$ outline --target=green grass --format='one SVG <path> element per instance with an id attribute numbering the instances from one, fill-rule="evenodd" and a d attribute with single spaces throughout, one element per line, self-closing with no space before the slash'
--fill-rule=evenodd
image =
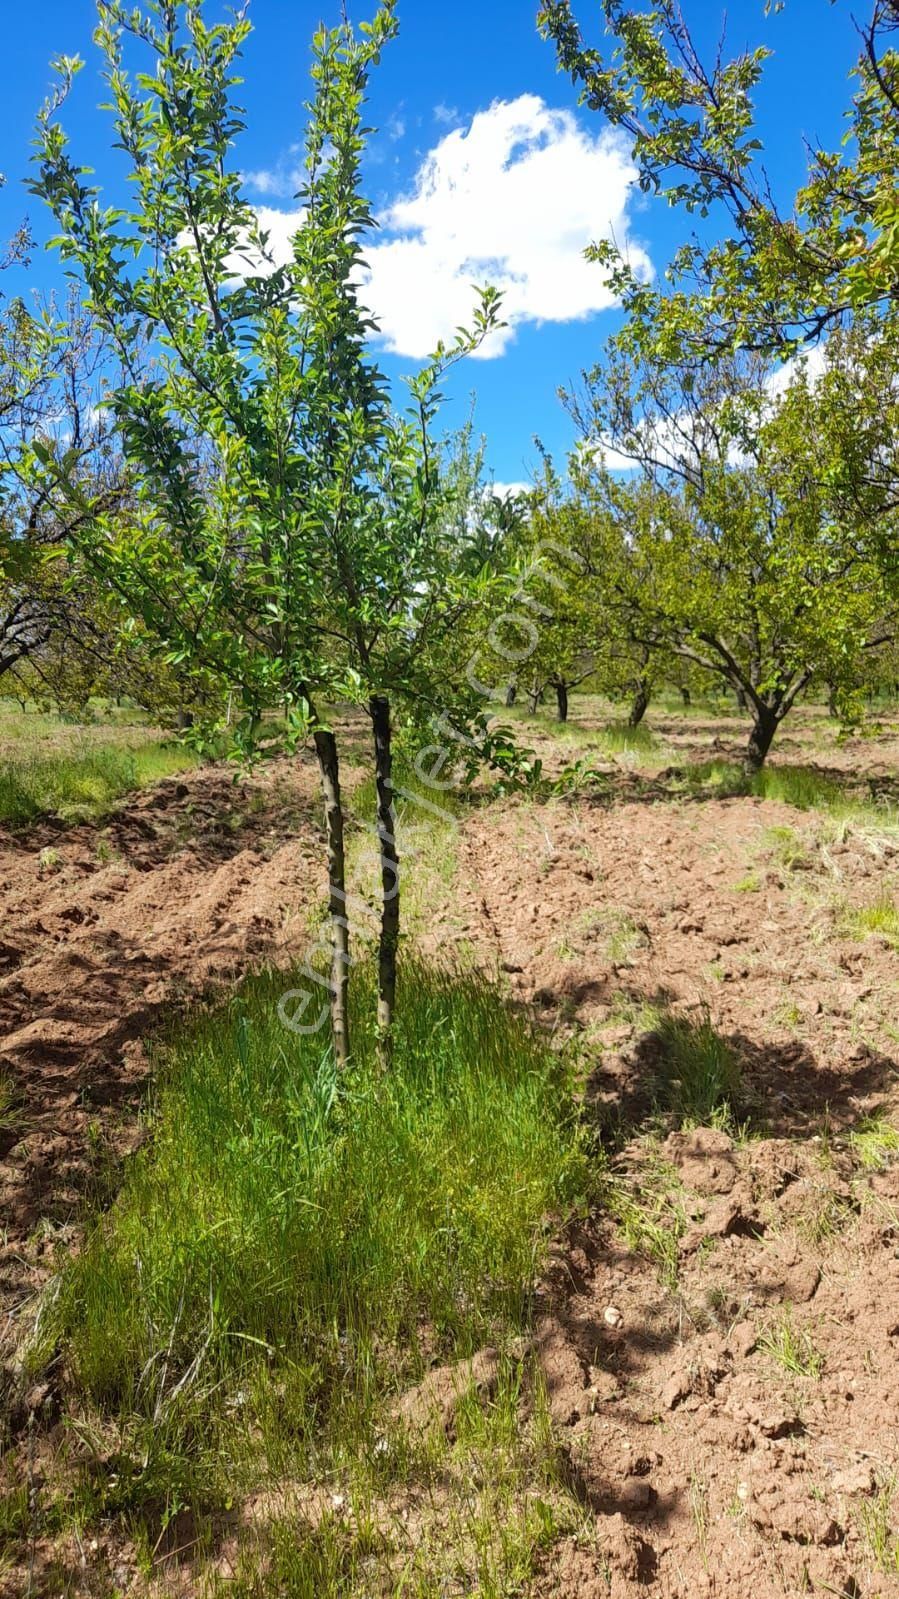
<path id="1" fill-rule="evenodd" d="M 788 1306 L 768 1323 L 761 1333 L 758 1342 L 758 1348 L 790 1375 L 811 1378 L 817 1380 L 822 1376 L 825 1362 L 822 1354 L 817 1350 L 809 1333 L 795 1325 L 791 1308 Z"/>
<path id="2" fill-rule="evenodd" d="M 662 1282 L 672 1290 L 677 1284 L 680 1263 L 679 1242 L 687 1228 L 687 1217 L 683 1202 L 683 1191 L 676 1170 L 662 1159 L 652 1143 L 646 1142 L 638 1169 L 632 1177 L 611 1176 L 602 1192 L 603 1208 L 615 1221 L 628 1249 L 651 1260 L 657 1268 Z"/>
<path id="3" fill-rule="evenodd" d="M 899 948 L 899 906 L 891 897 L 884 895 L 872 904 L 848 912 L 844 922 L 845 931 L 853 936 L 865 937 L 878 935 L 884 938 L 895 948 Z"/>
<path id="4" fill-rule="evenodd" d="M 757 797 L 790 805 L 801 810 L 836 810 L 848 803 L 848 797 L 840 783 L 811 767 L 779 765 L 771 765 L 764 768 L 749 781 L 747 791 Z"/>
<path id="5" fill-rule="evenodd" d="M 644 722 L 633 728 L 625 722 L 611 722 L 598 734 L 597 742 L 608 754 L 621 754 L 645 753 L 654 749 L 657 742 L 650 728 Z"/>
<path id="6" fill-rule="evenodd" d="M 890 1473 L 879 1485 L 875 1496 L 861 1504 L 859 1511 L 859 1523 L 863 1540 L 877 1569 L 885 1574 L 899 1575 L 899 1525 L 895 1513 L 895 1503 L 897 1488 L 897 1476 Z"/>
<path id="7" fill-rule="evenodd" d="M 23 825 L 42 815 L 57 815 L 66 820 L 96 819 L 106 814 L 116 801 L 135 790 L 193 766 L 196 760 L 188 750 L 176 745 L 152 742 L 131 750 L 97 745 L 60 753 L 44 754 L 36 753 L 0 762 L 0 823 Z"/>
<path id="8" fill-rule="evenodd" d="M 0 1069 L 0 1135 L 11 1130 L 19 1123 L 21 1115 L 21 1109 L 12 1080 Z"/>
<path id="9" fill-rule="evenodd" d="M 442 1599 L 448 1594 L 475 1593 L 482 1599 L 506 1599 L 529 1590 L 538 1554 L 567 1532 L 582 1531 L 588 1516 L 565 1481 L 564 1467 L 553 1439 L 544 1387 L 533 1372 L 529 1426 L 522 1428 L 522 1372 L 505 1362 L 494 1398 L 486 1405 L 474 1395 L 464 1397 L 458 1407 L 454 1440 L 437 1440 L 429 1467 L 420 1471 L 427 1488 L 390 1506 L 359 1490 L 344 1497 L 344 1503 L 317 1521 L 304 1516 L 302 1501 L 287 1507 L 240 1553 L 236 1569 L 210 1588 L 210 1599 L 348 1599 Z M 407 1520 L 410 1502 L 414 1507 L 414 1522 Z"/>
<path id="10" fill-rule="evenodd" d="M 368 979 L 354 973 L 356 1058 L 343 1079 L 337 1077 L 324 1036 L 296 1037 L 278 1019 L 277 1004 L 290 979 L 272 974 L 250 980 L 230 1003 L 199 1019 L 165 1046 L 151 1140 L 130 1164 L 119 1200 L 92 1232 L 79 1259 L 64 1269 L 53 1316 L 76 1387 L 120 1423 L 122 1463 L 114 1474 L 119 1508 L 161 1502 L 171 1511 L 233 1488 L 243 1473 L 321 1473 L 373 1453 L 384 1434 L 383 1403 L 435 1357 L 455 1358 L 521 1327 L 528 1318 L 528 1293 L 550 1232 L 585 1192 L 590 1175 L 571 1085 L 561 1064 L 480 980 L 439 975 L 409 960 L 405 965 L 393 1071 L 383 1076 L 365 1020 L 372 1010 Z"/>
<path id="11" fill-rule="evenodd" d="M 700 1022 L 694 1022 L 685 1017 L 669 1014 L 662 1017 L 655 1031 L 659 1057 L 656 1093 L 661 1108 L 674 1112 L 681 1126 L 711 1125 L 733 1128 L 741 1092 L 741 1074 L 739 1061 L 731 1045 L 713 1027 L 708 1015 Z"/>
<path id="12" fill-rule="evenodd" d="M 835 778 L 813 767 L 775 763 L 766 765 L 759 773 L 749 776 L 738 762 L 714 758 L 707 761 L 693 763 L 684 769 L 681 780 L 690 792 L 699 793 L 709 790 L 723 797 L 751 796 L 788 805 L 803 811 L 820 811 L 836 822 L 891 828 L 896 826 L 896 815 L 893 809 L 860 796 Z"/>
<path id="13" fill-rule="evenodd" d="M 792 872 L 806 870 L 812 865 L 812 858 L 805 840 L 792 827 L 779 825 L 766 829 L 764 836 L 764 843 L 768 851 L 779 866 L 786 871 Z"/>
<path id="14" fill-rule="evenodd" d="M 899 1152 L 899 1131 L 883 1114 L 864 1119 L 849 1135 L 849 1146 L 853 1155 L 863 1169 L 870 1171 L 882 1170 Z"/>

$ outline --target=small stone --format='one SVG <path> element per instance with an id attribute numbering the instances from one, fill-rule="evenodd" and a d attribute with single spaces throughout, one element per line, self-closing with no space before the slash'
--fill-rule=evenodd
<path id="1" fill-rule="evenodd" d="M 622 1313 L 619 1308 L 613 1305 L 608 1305 L 604 1312 L 604 1323 L 611 1328 L 618 1328 L 623 1324 L 624 1318 Z"/>

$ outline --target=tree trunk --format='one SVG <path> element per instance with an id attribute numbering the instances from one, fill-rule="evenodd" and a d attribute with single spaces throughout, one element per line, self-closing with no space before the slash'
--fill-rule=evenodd
<path id="1" fill-rule="evenodd" d="M 536 716 L 538 708 L 543 698 L 543 692 L 542 688 L 535 687 L 528 692 L 528 709 L 530 715 Z"/>
<path id="2" fill-rule="evenodd" d="M 628 720 L 628 726 L 633 729 L 640 725 L 648 708 L 651 696 L 649 682 L 646 677 L 641 677 L 638 681 Z"/>
<path id="3" fill-rule="evenodd" d="M 567 723 L 569 711 L 569 706 L 568 687 L 563 681 L 557 681 L 554 686 L 555 688 L 557 704 L 557 715 L 559 723 Z"/>
<path id="4" fill-rule="evenodd" d="M 331 731 L 317 730 L 314 735 L 323 792 L 328 843 L 329 907 L 332 946 L 330 980 L 332 1035 L 335 1060 L 341 1068 L 349 1061 L 350 1041 L 348 999 L 350 953 L 346 898 L 344 818 L 340 787 L 338 750 L 335 737 Z"/>
<path id="5" fill-rule="evenodd" d="M 384 696 L 373 696 L 370 702 L 375 748 L 378 829 L 381 855 L 382 906 L 379 947 L 378 1032 L 382 1065 L 389 1066 L 395 1013 L 397 961 L 400 927 L 400 876 L 392 782 L 392 737 L 389 700 Z"/>
<path id="6" fill-rule="evenodd" d="M 835 720 L 839 720 L 839 710 L 837 702 L 837 693 L 836 688 L 832 685 L 828 685 L 828 711 L 831 718 Z"/>
<path id="7" fill-rule="evenodd" d="M 754 723 L 744 759 L 744 768 L 748 775 L 754 776 L 762 769 L 774 738 L 780 720 L 777 713 L 764 705 L 756 709 Z"/>
<path id="8" fill-rule="evenodd" d="M 681 691 L 683 705 L 685 709 L 690 708 L 692 701 L 691 692 L 689 688 L 685 686 L 681 686 L 680 693 Z"/>
<path id="9" fill-rule="evenodd" d="M 505 707 L 510 708 L 515 705 L 518 691 L 518 687 L 517 680 L 513 678 L 508 683 L 505 696 Z"/>
<path id="10" fill-rule="evenodd" d="M 734 690 L 738 708 L 742 711 L 749 711 L 749 703 L 747 695 L 744 689 L 738 686 Z"/>

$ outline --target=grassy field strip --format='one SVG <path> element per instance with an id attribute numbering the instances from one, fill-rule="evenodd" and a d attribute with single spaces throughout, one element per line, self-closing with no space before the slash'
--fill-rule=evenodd
<path id="1" fill-rule="evenodd" d="M 50 755 L 30 754 L 0 762 L 0 823 L 22 826 L 44 815 L 56 815 L 66 821 L 102 819 L 119 800 L 138 789 L 194 767 L 197 760 L 187 748 L 154 740 L 127 749 L 117 745 L 105 748 L 97 744 Z"/>
<path id="2" fill-rule="evenodd" d="M 370 1592 L 374 1571 L 382 1594 L 438 1596 L 462 1569 L 479 1594 L 499 1599 L 528 1579 L 538 1550 L 583 1515 L 560 1475 L 538 1366 L 527 1353 L 531 1287 L 566 1215 L 588 1203 L 595 1179 L 570 1068 L 476 973 L 437 971 L 405 953 L 394 1067 L 385 1076 L 378 1063 L 367 961 L 352 971 L 355 1057 L 347 1075 L 336 1074 L 325 1035 L 295 1036 L 277 1017 L 289 974 L 262 974 L 248 980 L 229 1001 L 179 1027 L 157 1049 L 150 1141 L 127 1165 L 118 1199 L 91 1227 L 79 1258 L 64 1266 L 43 1315 L 34 1364 L 62 1353 L 74 1417 L 72 1439 L 41 1513 L 63 1532 L 110 1522 L 128 1526 L 149 1574 L 187 1516 L 197 1557 L 214 1548 L 217 1518 L 239 1504 L 246 1524 L 230 1594 L 325 1599 Z M 461 1386 L 450 1432 L 436 1416 L 410 1428 L 395 1403 L 436 1364 L 461 1362 L 487 1346 L 498 1353 L 489 1395 Z M 407 854 L 427 846 L 430 870 L 417 870 L 407 909 L 420 926 L 446 883 L 455 870 L 455 826 L 402 806 L 400 824 Z M 400 1492 L 424 1504 L 413 1547 L 395 1506 Z M 369 837 L 359 831 L 352 845 L 360 880 L 374 871 Z M 353 794 L 354 817 L 367 816 L 366 791 Z"/>

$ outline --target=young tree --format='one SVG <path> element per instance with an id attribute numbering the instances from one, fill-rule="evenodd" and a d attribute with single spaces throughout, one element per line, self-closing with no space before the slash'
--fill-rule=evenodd
<path id="1" fill-rule="evenodd" d="M 370 715 L 383 874 L 379 1017 L 385 1039 L 392 1020 L 399 918 L 399 888 L 391 793 L 391 701 L 428 697 L 427 644 L 461 600 L 445 579 L 438 457 L 431 439 L 442 374 L 495 324 L 496 296 L 483 290 L 473 325 L 411 381 L 411 411 L 398 415 L 367 345 L 374 326 L 359 299 L 365 241 L 375 224 L 359 184 L 368 75 L 397 31 L 394 0 L 382 0 L 370 25 L 319 30 L 313 42 L 314 101 L 308 108 L 303 214 L 287 261 L 279 262 L 243 193 L 234 147 L 243 125 L 234 97 L 239 57 L 250 27 L 242 10 L 230 21 L 208 24 L 200 0 L 154 0 L 144 8 L 98 0 L 97 41 L 104 57 L 117 142 L 130 162 L 134 208 L 105 207 L 87 169 L 73 164 L 58 114 L 80 62 L 60 61 L 61 88 L 40 117 L 37 190 L 55 214 L 63 258 L 82 276 L 90 312 L 113 345 L 123 374 L 107 399 L 135 485 L 128 516 L 105 515 L 74 485 L 58 452 L 42 450 L 41 470 L 57 496 L 90 512 L 78 526 L 78 552 L 165 645 L 172 666 L 219 681 L 241 705 L 234 741 L 239 754 L 314 739 L 326 812 L 331 940 L 330 1009 L 336 1058 L 345 1062 L 350 1048 L 347 998 L 349 954 L 343 803 L 337 738 L 327 707 L 341 701 L 363 704 Z M 149 70 L 130 76 L 130 52 L 148 55 Z"/>

